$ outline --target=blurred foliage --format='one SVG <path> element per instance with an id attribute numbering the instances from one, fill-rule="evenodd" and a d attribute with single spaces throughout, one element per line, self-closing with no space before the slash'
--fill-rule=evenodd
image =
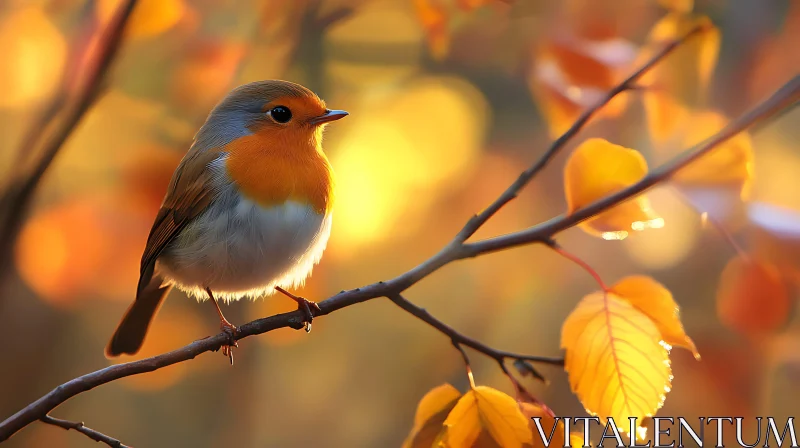
<path id="1" fill-rule="evenodd" d="M 102 348 L 134 293 L 141 250 L 169 178 L 210 109 L 232 87 L 257 79 L 283 78 L 304 84 L 352 116 L 328 132 L 325 145 L 339 180 L 332 238 L 322 263 L 299 294 L 318 301 L 341 290 L 392 277 L 434 253 L 474 214 L 506 188 L 581 111 L 656 49 L 705 15 L 720 31 L 679 50 L 642 82 L 644 89 L 625 93 L 604 109 L 536 181 L 477 234 L 478 238 L 518 230 L 572 209 L 562 192 L 569 152 L 591 137 L 631 148 L 651 167 L 702 139 L 797 73 L 800 3 L 793 1 L 566 0 L 562 2 L 459 0 L 140 0 L 107 89 L 67 142 L 38 191 L 37 202 L 15 248 L 16 274 L 6 276 L 0 296 L 0 338 L 8 342 L 0 373 L 4 387 L 0 411 L 6 417 L 68 378 L 108 365 Z M 800 395 L 800 328 L 793 312 L 800 278 L 800 198 L 798 191 L 800 118 L 796 110 L 753 133 L 741 135 L 698 163 L 699 177 L 687 169 L 674 186 L 649 192 L 646 198 L 665 226 L 633 233 L 623 241 L 606 241 L 575 229 L 559 236 L 559 242 L 611 281 L 635 273 L 656 277 L 681 306 L 683 325 L 704 358 L 698 364 L 689 352 L 672 352 L 673 387 L 660 414 L 690 417 L 711 415 L 790 416 Z M 484 389 L 470 389 L 460 358 L 445 339 L 380 299 L 317 321 L 310 336 L 286 329 L 242 341 L 234 369 L 220 356 L 207 356 L 157 372 L 110 384 L 60 406 L 57 416 L 81 421 L 135 446 L 396 446 L 426 422 L 414 420 L 414 409 L 425 392 L 447 381 L 476 401 L 480 391 L 516 392 L 492 361 L 475 357 L 472 370 Z M 495 347 L 557 357 L 562 323 L 581 298 L 597 288 L 591 277 L 544 247 L 529 247 L 452 265 L 408 291 L 411 299 L 456 328 Z M 30 154 L 19 154 L 18 146 L 27 128 L 62 85 L 61 74 L 74 55 L 92 54 L 94 30 L 107 21 L 118 0 L 10 0 L 0 3 L 0 136 L 0 179 L 7 179 Z M 160 314 L 139 358 L 172 349 L 218 331 L 212 310 L 174 293 Z M 559 415 L 582 415 L 584 407 L 571 392 L 565 372 L 547 368 L 550 385 L 525 384 Z M 46 425 L 32 425 L 9 441 L 9 447 L 87 446 L 89 439 Z M 291 301 L 274 300 L 230 304 L 224 313 L 234 323 L 293 309 Z M 750 257 L 742 258 L 708 222 L 721 224 Z M 442 400 L 419 412 L 438 416 L 453 400 Z M 474 418 L 481 408 L 463 406 L 463 417 Z"/>

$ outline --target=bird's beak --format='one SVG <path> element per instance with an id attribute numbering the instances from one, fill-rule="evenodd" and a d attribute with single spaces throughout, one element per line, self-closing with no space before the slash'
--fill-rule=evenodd
<path id="1" fill-rule="evenodd" d="M 347 111 L 341 110 L 326 110 L 325 114 L 315 117 L 310 120 L 310 123 L 314 125 L 318 125 L 341 119 L 349 115 Z"/>

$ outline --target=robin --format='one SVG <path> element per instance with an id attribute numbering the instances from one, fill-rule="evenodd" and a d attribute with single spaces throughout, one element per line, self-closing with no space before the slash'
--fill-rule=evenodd
<path id="1" fill-rule="evenodd" d="M 320 260 L 329 238 L 334 197 L 334 175 L 330 164 L 322 149 L 323 131 L 327 123 L 346 117 L 348 112 L 327 109 L 324 101 L 304 86 L 281 80 L 266 80 L 243 85 L 233 90 L 213 109 L 174 173 L 148 238 L 142 258 L 136 298 L 124 315 L 106 349 L 107 357 L 138 353 L 150 323 L 170 290 L 175 287 L 202 301 L 207 300 L 215 306 L 222 330 L 232 336 L 237 329 L 223 315 L 218 302 L 266 296 L 278 291 L 295 300 L 304 314 L 306 331 L 310 331 L 316 304 L 286 291 L 303 283 Z M 223 347 L 223 353 L 232 360 L 232 344 Z"/>

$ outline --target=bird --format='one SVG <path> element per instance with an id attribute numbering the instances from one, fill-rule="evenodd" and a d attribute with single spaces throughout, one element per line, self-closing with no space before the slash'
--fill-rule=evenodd
<path id="1" fill-rule="evenodd" d="M 320 311 L 317 304 L 287 291 L 303 284 L 321 258 L 330 236 L 335 185 L 333 169 L 322 148 L 323 132 L 327 124 L 349 115 L 346 111 L 328 109 L 322 99 L 306 87 L 285 80 L 263 80 L 242 85 L 229 92 L 211 111 L 173 174 L 144 247 L 135 299 L 123 316 L 105 350 L 107 358 L 137 353 L 141 348 L 150 325 L 169 291 L 175 287 L 201 302 L 208 301 L 214 305 L 221 329 L 229 335 L 229 344 L 221 347 L 232 363 L 236 329 L 223 315 L 218 302 L 268 296 L 277 291 L 296 301 L 304 316 L 304 328 L 310 331 L 314 313 Z"/>

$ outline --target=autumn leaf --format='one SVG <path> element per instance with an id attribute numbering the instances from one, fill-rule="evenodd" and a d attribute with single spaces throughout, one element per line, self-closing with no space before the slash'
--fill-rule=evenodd
<path id="1" fill-rule="evenodd" d="M 670 345 L 683 347 L 691 351 L 699 361 L 700 356 L 693 341 L 686 334 L 680 319 L 679 308 L 669 290 L 652 278 L 645 276 L 628 276 L 612 286 L 610 291 L 619 297 L 627 301 L 653 321 L 659 330 L 663 341 Z"/>
<path id="2" fill-rule="evenodd" d="M 569 215 L 574 212 L 604 197 L 619 191 L 641 180 L 647 173 L 647 164 L 643 156 L 637 151 L 620 146 L 599 138 L 588 139 L 574 150 L 567 162 L 565 169 L 565 189 Z M 663 227 L 663 220 L 652 209 L 646 196 L 640 195 L 580 224 L 580 227 L 588 233 L 601 236 L 605 239 L 624 239 L 629 231 Z"/>
<path id="3" fill-rule="evenodd" d="M 748 132 L 744 131 L 732 137 L 676 173 L 672 179 L 680 185 L 695 186 L 728 186 L 738 191 L 745 193 L 753 175 L 753 153 L 752 142 Z M 728 122 L 727 118 L 719 112 L 709 110 L 692 113 L 684 130 L 683 147 L 688 148 L 693 146 L 714 135 L 725 127 Z"/>
<path id="4" fill-rule="evenodd" d="M 532 443 L 532 435 L 528 421 L 520 410 L 516 400 L 502 392 L 486 386 L 477 386 L 462 396 L 447 417 L 444 423 L 444 429 L 440 439 L 440 446 L 451 448 L 482 446 L 493 443 L 504 448 L 521 448 Z M 477 444 L 480 440 L 485 442 Z"/>
<path id="5" fill-rule="evenodd" d="M 757 336 L 777 331 L 788 321 L 792 304 L 787 288 L 777 268 L 767 261 L 740 257 L 731 260 L 722 272 L 717 292 L 717 311 L 721 321 L 730 328 L 746 335 Z"/>
<path id="6" fill-rule="evenodd" d="M 753 163 L 754 156 L 751 138 L 747 131 L 743 131 L 730 138 L 675 173 L 671 178 L 684 200 L 700 211 L 729 226 L 734 226 L 744 219 L 744 210 L 742 200 L 748 198 L 753 179 L 754 168 Z M 691 148 L 717 133 L 727 125 L 728 119 L 722 114 L 713 110 L 690 110 L 668 95 L 657 91 L 646 93 L 644 99 L 650 131 L 654 143 L 662 143 L 661 148 Z M 671 157 L 673 154 L 661 152 L 663 157 Z"/>
<path id="7" fill-rule="evenodd" d="M 679 134 L 679 130 L 688 123 L 689 110 L 686 106 L 664 90 L 658 89 L 650 89 L 643 92 L 642 99 L 646 115 L 647 125 L 652 141 L 658 145 L 673 139 Z"/>
<path id="8" fill-rule="evenodd" d="M 662 144 L 680 135 L 685 127 L 694 127 L 689 117 L 689 106 L 695 107 L 702 104 L 705 93 L 718 57 L 720 42 L 720 34 L 707 17 L 684 14 L 675 11 L 691 7 L 691 3 L 680 0 L 664 0 L 665 5 L 674 11 L 655 24 L 650 33 L 648 44 L 644 46 L 637 60 L 637 65 L 649 59 L 664 45 L 682 37 L 697 26 L 706 27 L 698 34 L 693 36 L 640 78 L 639 83 L 644 86 L 643 101 L 651 137 L 655 143 Z M 679 139 L 670 143 L 682 143 Z M 686 102 L 700 98 L 690 104 Z"/>
<path id="9" fill-rule="evenodd" d="M 662 336 L 656 324 L 645 314 L 623 298 L 612 292 L 595 292 L 583 298 L 566 320 L 562 327 L 561 346 L 566 350 L 565 369 L 568 373 L 571 387 L 589 413 L 598 416 L 604 423 L 609 416 L 618 422 L 627 422 L 630 417 L 642 418 L 653 415 L 663 404 L 666 393 L 670 390 L 672 378 L 667 349 L 661 342 Z"/>
<path id="10" fill-rule="evenodd" d="M 721 40 L 721 35 L 719 31 L 706 16 L 698 15 L 692 15 L 673 12 L 668 14 L 652 27 L 648 40 L 649 45 L 645 47 L 648 52 L 654 47 L 660 46 L 680 38 L 698 26 L 705 27 L 701 33 L 692 37 L 664 60 L 641 78 L 643 84 L 654 85 L 661 89 L 665 89 L 673 94 L 685 93 L 690 96 L 694 96 L 705 93 L 717 62 Z"/>
<path id="11" fill-rule="evenodd" d="M 583 45 L 579 39 L 551 39 L 542 46 L 539 57 L 545 60 L 553 60 L 563 73 L 567 82 L 571 85 L 587 87 L 588 86 L 608 89 L 616 83 L 618 76 L 615 67 L 596 57 Z"/>
<path id="12" fill-rule="evenodd" d="M 633 44 L 623 39 L 615 38 L 593 40 L 573 36 L 547 40 L 536 48 L 534 56 L 536 63 L 528 77 L 529 88 L 548 123 L 550 134 L 554 138 L 565 132 L 584 110 L 595 105 L 625 75 L 637 53 Z M 627 95 L 621 93 L 599 110 L 597 117 L 615 117 L 625 110 L 628 100 Z"/>
<path id="13" fill-rule="evenodd" d="M 441 431 L 445 420 L 450 412 L 455 406 L 462 394 L 450 384 L 443 384 L 429 391 L 420 401 L 417 408 L 414 425 L 409 435 L 403 444 L 403 448 L 430 448 Z"/>

